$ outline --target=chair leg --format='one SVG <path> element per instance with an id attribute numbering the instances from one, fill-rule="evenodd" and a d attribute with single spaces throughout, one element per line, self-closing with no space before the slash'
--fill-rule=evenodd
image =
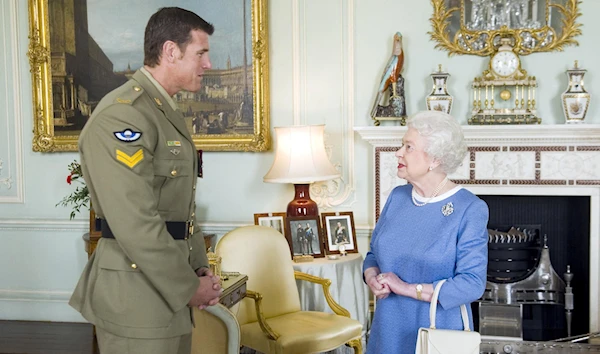
<path id="1" fill-rule="evenodd" d="M 362 354 L 362 343 L 361 338 L 356 338 L 358 339 L 349 340 L 351 341 L 347 342 L 347 345 L 353 348 L 354 348 L 354 353 L 357 354 Z"/>

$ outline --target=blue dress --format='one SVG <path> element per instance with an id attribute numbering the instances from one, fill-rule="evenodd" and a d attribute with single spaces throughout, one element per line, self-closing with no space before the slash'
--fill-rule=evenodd
<path id="1" fill-rule="evenodd" d="M 459 306 L 478 300 L 485 290 L 487 263 L 487 236 L 488 208 L 486 203 L 464 188 L 457 187 L 420 207 L 415 206 L 411 200 L 412 184 L 394 188 L 389 197 L 373 232 L 370 249 L 365 258 L 363 270 L 376 266 L 382 273 L 393 272 L 402 280 L 411 284 L 436 284 L 439 280 L 448 279 L 440 290 L 436 319 L 436 327 L 446 329 L 463 329 Z M 378 300 L 367 346 L 367 354 L 414 354 L 418 329 L 422 327 L 429 327 L 429 303 L 391 293 L 386 299 Z M 473 326 L 471 308 L 467 306 L 471 327 Z"/>

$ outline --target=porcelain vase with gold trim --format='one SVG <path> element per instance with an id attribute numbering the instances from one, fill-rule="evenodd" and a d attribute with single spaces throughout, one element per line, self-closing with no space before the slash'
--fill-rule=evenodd
<path id="1" fill-rule="evenodd" d="M 578 61 L 575 62 L 574 68 L 566 71 L 569 81 L 567 90 L 561 95 L 562 106 L 566 121 L 566 123 L 583 123 L 589 107 L 591 96 L 584 88 L 584 76 L 587 70 L 579 68 Z"/>

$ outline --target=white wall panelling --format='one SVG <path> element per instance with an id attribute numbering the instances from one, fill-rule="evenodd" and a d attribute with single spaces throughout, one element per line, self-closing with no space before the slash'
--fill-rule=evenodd
<path id="1" fill-rule="evenodd" d="M 343 0 L 324 2 L 317 2 L 306 0 L 293 0 L 292 21 L 293 91 L 293 120 L 295 125 L 308 124 L 326 124 L 326 136 L 325 143 L 331 161 L 341 173 L 341 177 L 335 180 L 311 184 L 311 196 L 323 211 L 339 206 L 350 207 L 355 200 L 354 153 L 354 142 L 352 129 L 354 125 L 354 14 L 354 0 Z"/>
<path id="2" fill-rule="evenodd" d="M 3 32 L 9 34 L 0 38 L 0 83 L 5 94 L 0 96 L 0 203 L 23 203 L 23 187 L 22 132 L 21 128 L 22 120 L 20 86 L 21 79 L 20 72 L 20 63 L 18 59 L 20 48 L 18 40 L 17 13 L 18 1 L 5 1 L 0 4 L 0 24 Z"/>

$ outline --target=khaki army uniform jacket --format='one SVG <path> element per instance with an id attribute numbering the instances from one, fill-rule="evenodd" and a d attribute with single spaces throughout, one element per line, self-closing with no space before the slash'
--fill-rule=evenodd
<path id="1" fill-rule="evenodd" d="M 103 98 L 80 135 L 79 148 L 82 170 L 96 215 L 106 219 L 115 238 L 102 238 L 84 270 L 69 303 L 94 325 L 120 336 L 139 338 L 162 338 L 191 333 L 191 310 L 187 305 L 200 283 L 195 270 L 208 265 L 203 238 L 198 230 L 186 240 L 174 240 L 166 229 L 165 221 L 195 221 L 195 193 L 197 177 L 197 152 L 181 113 L 173 110 L 150 80 L 139 70 L 129 81 Z"/>

